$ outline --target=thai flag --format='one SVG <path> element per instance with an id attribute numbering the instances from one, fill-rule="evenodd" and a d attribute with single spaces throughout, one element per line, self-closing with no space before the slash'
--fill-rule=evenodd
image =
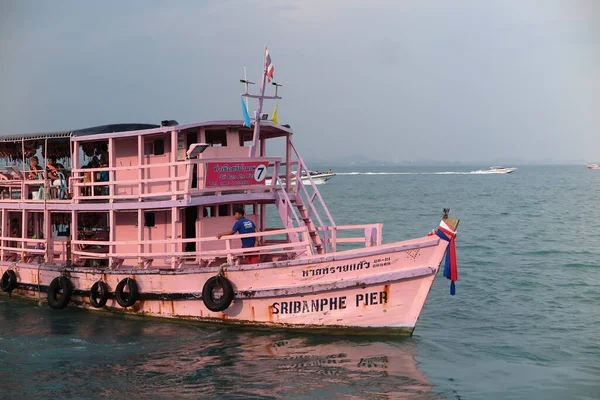
<path id="1" fill-rule="evenodd" d="M 442 220 L 436 233 L 440 238 L 449 242 L 448 248 L 446 254 L 444 270 L 444 276 L 451 281 L 450 294 L 455 295 L 455 282 L 458 278 L 457 264 L 455 243 L 456 231 Z"/>
<path id="2" fill-rule="evenodd" d="M 273 77 L 274 69 L 267 47 L 265 47 L 265 56 L 266 54 L 265 61 L 266 75 L 268 79 L 269 83 Z"/>

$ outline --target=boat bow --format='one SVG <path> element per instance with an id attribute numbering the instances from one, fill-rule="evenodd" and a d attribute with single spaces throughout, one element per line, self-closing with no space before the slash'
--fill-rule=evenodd
<path id="1" fill-rule="evenodd" d="M 435 234 L 442 239 L 448 242 L 448 246 L 444 258 L 444 276 L 451 281 L 450 290 L 451 296 L 456 294 L 455 283 L 458 279 L 458 274 L 456 254 L 455 241 L 459 219 L 448 217 L 449 209 L 444 209 L 444 216 L 438 227 L 437 231 L 431 233 L 430 235 Z"/>

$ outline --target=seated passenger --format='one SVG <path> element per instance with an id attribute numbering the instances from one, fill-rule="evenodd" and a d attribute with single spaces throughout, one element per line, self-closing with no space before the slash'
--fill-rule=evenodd
<path id="1" fill-rule="evenodd" d="M 36 156 L 32 156 L 30 160 L 30 171 L 27 176 L 29 180 L 35 180 L 40 179 L 40 172 L 44 169 L 39 165 L 39 161 Z"/>
<path id="2" fill-rule="evenodd" d="M 63 165 L 59 163 L 56 163 L 56 158 L 48 158 L 46 170 L 47 170 L 48 178 L 52 181 L 54 186 L 66 186 L 66 182 L 65 182 L 60 178 L 59 173 L 60 171 L 64 177 L 65 169 Z"/>
<path id="3" fill-rule="evenodd" d="M 105 170 L 104 170 L 100 172 L 100 179 L 102 182 L 106 182 L 109 181 L 109 171 Z M 107 167 L 109 166 L 105 164 L 101 164 L 100 167 Z"/>

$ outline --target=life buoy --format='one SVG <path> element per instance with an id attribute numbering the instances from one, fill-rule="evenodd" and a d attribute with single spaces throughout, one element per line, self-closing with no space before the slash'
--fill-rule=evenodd
<path id="1" fill-rule="evenodd" d="M 115 292 L 116 299 L 118 303 L 121 307 L 129 307 L 135 304 L 138 299 L 139 295 L 138 287 L 136 281 L 130 278 L 126 278 L 121 280 L 117 286 Z M 128 289 L 128 293 L 124 290 L 127 285 Z"/>
<path id="2" fill-rule="evenodd" d="M 89 297 L 91 305 L 96 308 L 100 308 L 105 306 L 107 302 L 108 298 L 109 289 L 106 283 L 102 281 L 97 281 L 91 286 Z"/>
<path id="3" fill-rule="evenodd" d="M 2 290 L 2 291 L 10 293 L 15 289 L 17 284 L 17 280 L 16 273 L 12 270 L 6 270 L 2 276 L 1 280 L 1 284 L 0 286 Z"/>
<path id="4" fill-rule="evenodd" d="M 202 291 L 202 298 L 205 305 L 210 311 L 217 312 L 223 311 L 229 307 L 233 301 L 234 293 L 231 282 L 225 277 L 218 275 L 208 279 L 204 285 Z M 215 298 L 215 289 L 219 289 L 222 290 L 222 294 L 219 298 Z"/>
<path id="5" fill-rule="evenodd" d="M 72 295 L 73 290 L 73 286 L 71 282 L 66 276 L 55 277 L 51 283 L 48 288 L 47 297 L 50 308 L 55 309 L 61 309 L 65 308 L 68 304 Z"/>

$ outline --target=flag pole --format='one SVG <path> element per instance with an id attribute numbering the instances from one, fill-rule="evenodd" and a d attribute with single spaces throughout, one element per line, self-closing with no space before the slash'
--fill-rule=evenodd
<path id="1" fill-rule="evenodd" d="M 244 79 L 246 82 L 246 94 L 248 94 L 248 83 L 246 71 L 246 66 L 244 66 Z M 248 99 L 247 95 L 245 100 L 246 104 L 246 111 L 249 112 Z"/>

